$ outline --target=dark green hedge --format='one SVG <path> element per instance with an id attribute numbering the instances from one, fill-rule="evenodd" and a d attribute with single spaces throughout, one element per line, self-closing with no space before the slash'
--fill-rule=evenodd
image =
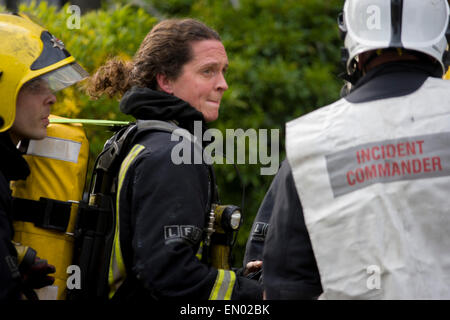
<path id="1" fill-rule="evenodd" d="M 22 6 L 21 10 L 34 14 L 58 37 L 62 39 L 69 50 L 91 73 L 107 59 L 118 55 L 128 60 L 137 49 L 141 41 L 158 19 L 154 17 L 192 17 L 201 20 L 218 31 L 227 50 L 230 66 L 227 75 L 229 90 L 225 93 L 219 119 L 210 125 L 225 133 L 225 129 L 280 129 L 280 161 L 284 159 L 284 124 L 288 121 L 329 103 L 338 98 L 342 82 L 336 77 L 340 70 L 340 41 L 336 24 L 336 18 L 342 4 L 342 0 L 239 0 L 239 6 L 233 6 L 232 1 L 220 0 L 145 0 L 145 9 L 123 4 L 118 0 L 104 4 L 105 9 L 81 15 L 81 29 L 69 29 L 66 24 L 71 14 L 67 12 L 68 4 L 60 10 L 48 6 L 44 3 L 38 5 Z M 260 165 L 238 165 L 246 188 L 245 209 L 245 223 L 240 232 L 234 252 L 236 267 L 241 264 L 246 241 L 255 215 L 273 176 L 260 176 Z M 105 98 L 93 102 L 80 90 L 66 90 L 60 98 L 54 113 L 65 116 L 104 119 L 130 119 L 119 113 L 117 101 Z M 232 165 L 216 165 L 222 203 L 241 204 L 241 184 Z M 90 135 L 92 158 L 102 149 L 104 139 L 110 134 L 97 129 L 88 131 Z M 153 16 L 146 12 L 153 12 Z"/>

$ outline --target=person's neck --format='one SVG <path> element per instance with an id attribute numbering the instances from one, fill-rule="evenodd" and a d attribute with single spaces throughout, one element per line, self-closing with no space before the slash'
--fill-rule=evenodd
<path id="1" fill-rule="evenodd" d="M 11 131 L 9 131 L 9 135 L 14 145 L 17 146 L 18 144 L 21 140 L 21 138 L 13 132 Z"/>
<path id="2" fill-rule="evenodd" d="M 387 52 L 385 53 L 384 53 L 380 56 L 375 58 L 368 63 L 368 64 L 363 66 L 363 74 L 365 74 L 371 70 L 383 64 L 390 63 L 390 62 L 409 61 L 419 61 L 420 59 L 416 56 L 408 54 L 403 54 L 405 55 L 400 56 L 396 53 L 392 52 Z"/>

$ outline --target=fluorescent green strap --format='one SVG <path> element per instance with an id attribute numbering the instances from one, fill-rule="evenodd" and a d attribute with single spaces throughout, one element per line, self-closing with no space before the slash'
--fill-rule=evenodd
<path id="1" fill-rule="evenodd" d="M 210 295 L 209 300 L 230 300 L 233 290 L 236 279 L 236 275 L 234 271 L 219 269 L 218 272 L 215 283 L 212 290 Z"/>
<path id="2" fill-rule="evenodd" d="M 64 124 L 77 123 L 91 125 L 109 126 L 122 125 L 127 125 L 131 122 L 125 121 L 101 120 L 93 119 L 73 119 L 55 118 L 51 118 L 49 119 L 50 123 L 57 123 Z"/>
<path id="3" fill-rule="evenodd" d="M 120 245 L 119 208 L 119 201 L 122 187 L 124 179 L 129 168 L 131 164 L 134 160 L 145 148 L 144 146 L 137 144 L 132 149 L 122 163 L 119 173 L 118 180 L 118 186 L 116 200 L 116 222 L 113 247 L 111 255 L 109 271 L 108 278 L 109 288 L 110 286 L 109 298 L 111 299 L 114 295 L 117 290 L 126 278 L 126 271 L 124 263 Z"/>

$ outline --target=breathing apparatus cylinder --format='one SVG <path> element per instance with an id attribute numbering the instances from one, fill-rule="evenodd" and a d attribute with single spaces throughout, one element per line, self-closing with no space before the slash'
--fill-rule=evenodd
<path id="1" fill-rule="evenodd" d="M 40 290 L 47 299 L 65 300 L 66 292 L 67 269 L 72 262 L 74 240 L 73 236 L 77 209 L 77 202 L 82 199 L 87 169 L 89 146 L 83 127 L 77 124 L 50 124 L 47 129 L 47 139 L 36 141 L 30 140 L 25 158 L 30 168 L 30 174 L 26 180 L 19 180 L 11 183 L 13 199 L 14 225 L 15 232 L 13 241 L 25 247 L 30 247 L 37 251 L 39 257 L 46 260 L 56 268 L 55 281 L 53 288 L 47 287 Z M 45 292 L 46 288 L 53 293 Z M 23 251 L 19 248 L 19 254 Z"/>
<path id="2" fill-rule="evenodd" d="M 231 250 L 235 239 L 236 233 L 239 229 L 242 221 L 241 209 L 234 205 L 213 205 L 213 209 L 214 215 L 211 215 L 210 226 L 213 222 L 213 231 L 211 235 L 210 256 L 212 266 L 218 269 L 223 269 L 230 270 L 231 268 L 230 264 Z"/>

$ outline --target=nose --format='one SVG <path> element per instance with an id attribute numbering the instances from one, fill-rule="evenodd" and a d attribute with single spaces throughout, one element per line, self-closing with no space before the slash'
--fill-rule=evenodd
<path id="1" fill-rule="evenodd" d="M 228 88 L 227 81 L 226 83 L 225 77 L 223 73 L 219 73 L 218 79 L 216 84 L 216 88 L 217 90 L 226 91 Z"/>
<path id="2" fill-rule="evenodd" d="M 52 105 L 56 103 L 57 99 L 54 93 L 51 93 L 48 100 L 49 104 Z"/>
<path id="3" fill-rule="evenodd" d="M 50 110 L 52 106 L 56 103 L 57 99 L 54 93 L 49 93 L 45 101 L 45 104 Z"/>

